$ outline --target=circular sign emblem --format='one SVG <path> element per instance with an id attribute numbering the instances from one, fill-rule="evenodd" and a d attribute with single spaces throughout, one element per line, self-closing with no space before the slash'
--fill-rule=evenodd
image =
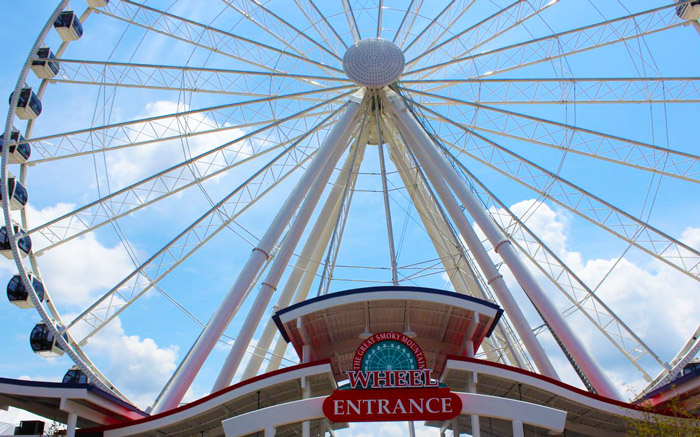
<path id="1" fill-rule="evenodd" d="M 424 369 L 426 365 L 424 354 L 418 344 L 412 339 L 398 332 L 383 332 L 374 335 L 368 338 L 358 347 L 353 360 L 353 370 L 358 371 L 377 371 L 410 370 Z"/>

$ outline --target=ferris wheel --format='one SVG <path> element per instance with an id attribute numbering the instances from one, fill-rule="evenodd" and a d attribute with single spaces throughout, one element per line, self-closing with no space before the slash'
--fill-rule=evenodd
<path id="1" fill-rule="evenodd" d="M 117 323 L 124 333 L 179 349 L 178 366 L 166 377 L 155 411 L 176 407 L 195 380 L 216 389 L 293 362 L 269 317 L 272 311 L 311 297 L 371 285 L 413 285 L 448 289 L 499 303 L 506 314 L 480 353 L 482 357 L 556 377 L 564 365 L 591 391 L 619 398 L 600 361 L 615 362 L 616 372 L 648 391 L 673 379 L 700 350 L 697 299 L 700 264 L 696 223 L 700 160 L 695 145 L 700 94 L 699 1 L 595 2 L 591 0 L 296 1 L 214 0 L 200 1 L 62 0 L 37 37 L 12 94 L 3 139 L 2 194 L 5 224 L 0 233 L 3 254 L 16 262 L 17 275 L 9 279 L 8 298 L 20 308 L 35 308 L 40 319 L 31 334 L 31 348 L 41 356 L 67 356 L 76 366 L 65 377 L 82 378 L 125 399 L 135 395 L 106 370 L 119 363 L 120 353 L 93 355 L 89 346 Z"/>

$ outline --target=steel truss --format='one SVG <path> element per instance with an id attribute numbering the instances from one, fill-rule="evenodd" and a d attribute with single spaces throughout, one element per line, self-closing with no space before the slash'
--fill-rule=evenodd
<path id="1" fill-rule="evenodd" d="M 387 272 L 383 284 L 419 283 L 442 273 L 455 291 L 501 304 L 507 313 L 482 350 L 485 358 L 558 377 L 549 357 L 499 271 L 508 267 L 582 378 L 603 395 L 618 398 L 616 390 L 564 318 L 578 311 L 650 382 L 647 391 L 672 381 L 700 349 L 697 333 L 667 365 L 528 225 L 526 218 L 517 216 L 471 165 L 503 176 L 695 280 L 700 279 L 700 251 L 634 215 L 515 151 L 515 144 L 603 161 L 683 183 L 698 184 L 700 157 L 658 140 L 643 142 L 543 116 L 582 105 L 648 106 L 654 126 L 659 113 L 668 118 L 668 107 L 700 104 L 700 77 L 662 76 L 648 42 L 656 36 L 681 34 L 681 27 L 699 25 L 676 16 L 676 2 L 555 33 L 545 19 L 566 2 L 545 0 L 448 0 L 432 11 L 424 0 L 410 0 L 400 12 L 383 0 L 374 5 L 345 0 L 335 9 L 315 0 L 295 0 L 293 15 L 258 0 L 219 0 L 216 18 L 207 23 L 130 0 L 114 0 L 105 7 L 87 9 L 80 17 L 83 24 L 91 14 L 145 33 L 144 41 L 162 39 L 213 58 L 215 66 L 162 64 L 64 58 L 68 43 L 62 43 L 55 52 L 61 72 L 36 88 L 41 99 L 47 87 L 95 86 L 101 100 L 87 129 L 33 135 L 34 120 L 23 131 L 35 155 L 20 167 L 20 181 L 27 183 L 27 173 L 85 157 L 97 162 L 115 154 L 157 146 L 185 153 L 166 168 L 123 187 L 104 188 L 97 173 L 98 195 L 67 213 L 28 229 L 36 244 L 26 263 L 18 253 L 16 235 L 11 236 L 13 256 L 32 301 L 67 353 L 99 387 L 125 398 L 90 360 L 81 347 L 154 288 L 202 327 L 202 323 L 161 286 L 226 228 L 252 235 L 253 252 L 222 302 L 157 400 L 155 413 L 177 407 L 217 342 L 234 337 L 225 332 L 243 305 L 252 305 L 246 314 L 238 314 L 242 324 L 212 390 L 222 389 L 231 383 L 246 354 L 253 355 L 241 378 L 256 376 L 267 358 L 266 372 L 280 367 L 287 346 L 268 320 L 255 346 L 255 334 L 276 296 L 276 308 L 304 301 L 313 288 L 320 294 L 333 292 L 341 282 L 359 280 L 338 271 L 351 268 Z M 36 257 L 110 227 L 134 260 L 134 269 L 66 324 L 51 298 L 40 303 L 27 273 L 42 277 Z M 195 189 L 200 189 L 212 206 L 140 261 L 121 224 Z M 387 266 L 340 265 L 355 193 L 377 193 L 388 243 Z M 385 89 L 363 89 L 347 78 L 341 62 L 348 45 L 366 38 L 388 38 L 403 50 L 407 65 L 400 81 Z M 197 104 L 179 103 L 173 113 L 110 123 L 118 92 L 165 93 Z M 617 77 L 577 77 L 569 64 L 578 55 L 612 47 L 628 52 L 638 73 Z M 434 253 L 416 262 L 399 262 L 402 228 L 396 215 L 425 232 Z M 287 196 L 262 238 L 258 238 L 242 223 L 254 206 L 275 195 Z M 25 64 L 13 98 L 4 137 L 9 147 L 18 94 L 56 15 L 67 5 L 63 0 L 43 30 Z M 572 305 L 567 312 L 555 307 L 518 254 L 524 255 Z M 210 198 L 206 185 L 239 171 L 247 173 L 223 195 Z M 193 155 L 188 140 L 226 134 L 229 138 Z M 6 183 L 2 192 L 6 224 L 16 215 L 27 229 L 26 211 L 11 214 Z M 376 144 L 377 170 L 363 171 Z M 378 182 L 372 191 L 361 184 L 369 174 Z M 468 219 L 473 218 L 488 238 L 483 242 Z M 4 148 L 2 173 L 8 179 L 8 148 Z M 530 29 L 539 27 L 552 32 L 536 38 Z M 255 38 L 243 34 L 238 29 L 255 28 Z M 505 262 L 493 262 L 491 249 Z"/>

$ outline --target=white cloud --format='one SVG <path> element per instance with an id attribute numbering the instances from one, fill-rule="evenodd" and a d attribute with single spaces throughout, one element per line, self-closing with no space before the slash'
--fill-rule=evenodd
<path id="1" fill-rule="evenodd" d="M 119 241 L 110 247 L 101 243 L 93 232 L 54 248 L 39 258 L 43 278 L 55 304 L 64 309 L 84 308 L 115 285 L 134 269 L 134 265 Z M 100 368 L 120 390 L 124 391 L 138 406 L 145 408 L 152 402 L 175 368 L 178 350 L 177 346 L 160 347 L 153 339 L 127 334 L 117 317 L 91 339 L 85 348 L 93 360 L 99 364 Z M 42 223 L 72 210 L 74 205 L 58 204 L 39 210 L 29 206 L 28 217 L 33 223 Z M 83 324 L 79 324 L 71 331 L 74 337 L 80 339 L 87 333 L 89 328 Z M 72 321 L 76 314 L 63 314 L 64 321 Z M 38 247 L 45 246 L 46 242 L 37 237 Z"/>
<path id="2" fill-rule="evenodd" d="M 105 246 L 98 242 L 94 234 L 87 234 L 47 252 L 41 259 L 42 276 L 49 287 L 51 295 L 56 301 L 69 306 L 85 306 L 95 301 L 99 295 L 110 289 L 135 268 L 120 242 L 111 247 Z"/>
<path id="3" fill-rule="evenodd" d="M 148 144 L 110 153 L 107 158 L 110 180 L 115 187 L 122 187 L 151 175 L 163 169 L 228 142 L 244 134 L 244 130 L 232 128 L 223 131 L 189 137 L 182 140 L 173 140 Z M 134 124 L 130 139 L 134 142 L 147 141 L 155 137 L 174 136 L 184 132 L 196 133 L 216 128 L 218 124 L 213 120 L 199 113 L 186 116 L 152 123 L 149 127 Z M 143 118 L 171 114 L 189 110 L 188 105 L 174 101 L 162 100 L 147 104 L 144 110 Z M 222 156 L 214 154 L 204 163 L 197 165 L 197 171 L 203 172 L 213 166 L 218 168 L 225 164 Z M 241 153 L 249 154 L 251 150 L 247 142 L 240 146 Z M 232 127 L 225 122 L 224 126 Z"/>
<path id="4" fill-rule="evenodd" d="M 513 205 L 511 210 L 518 215 L 525 214 L 527 226 L 535 233 L 591 288 L 606 278 L 595 292 L 614 312 L 662 358 L 669 360 L 697 326 L 700 312 L 700 302 L 697 298 L 700 288 L 697 282 L 658 260 L 651 260 L 644 265 L 637 264 L 630 259 L 585 259 L 581 253 L 570 249 L 567 244 L 567 237 L 570 231 L 568 213 L 554 210 L 544 203 L 533 200 L 526 200 Z M 580 314 L 575 314 L 567 319 L 569 323 L 624 395 L 629 391 L 638 392 L 645 385 L 641 377 L 613 346 Z M 548 295 L 562 311 L 572 305 L 549 281 L 541 272 L 531 265 L 533 273 Z M 579 384 L 566 362 L 553 355 L 555 366 L 564 380 L 570 383 Z M 680 237 L 688 244 L 696 247 L 700 246 L 700 228 L 687 228 Z M 514 277 L 507 269 L 501 268 L 511 290 L 518 296 L 518 287 Z M 529 317 L 536 317 L 530 308 L 530 304 L 521 300 Z M 552 354 L 556 346 L 545 340 L 545 348 Z M 493 253 L 494 261 L 500 262 L 499 256 Z M 477 228 L 479 235 L 483 237 L 483 233 Z M 502 218 L 506 212 L 499 211 Z"/>
<path id="5" fill-rule="evenodd" d="M 39 260 L 42 276 L 55 302 L 70 307 L 83 307 L 95 301 L 98 296 L 116 284 L 134 269 L 134 265 L 119 241 L 110 247 L 101 244 L 94 233 L 89 233 L 46 252 Z M 66 213 L 74 209 L 74 205 L 61 203 L 39 210 L 29 205 L 27 215 L 31 225 L 42 223 Z M 46 247 L 47 241 L 36 232 L 32 240 L 35 248 Z"/>
<path id="6" fill-rule="evenodd" d="M 700 228 L 687 227 L 682 233 L 680 240 L 691 247 L 696 249 L 700 249 Z"/>
<path id="7" fill-rule="evenodd" d="M 178 347 L 172 345 L 165 348 L 160 347 L 152 338 L 142 338 L 136 335 L 127 335 L 121 324 L 121 320 L 117 318 L 91 339 L 86 348 L 91 357 L 105 360 L 109 364 L 101 369 L 119 389 L 123 391 L 138 407 L 145 408 L 151 405 L 157 395 L 175 370 L 178 351 Z"/>
<path id="8" fill-rule="evenodd" d="M 48 431 L 49 426 L 51 425 L 51 421 L 41 416 L 13 407 L 10 407 L 6 410 L 0 410 L 0 435 L 13 435 L 15 426 L 19 425 L 19 421 L 39 420 L 45 422 L 45 431 Z"/>

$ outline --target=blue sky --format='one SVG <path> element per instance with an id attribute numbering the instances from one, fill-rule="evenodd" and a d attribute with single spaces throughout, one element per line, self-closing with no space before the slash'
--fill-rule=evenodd
<path id="1" fill-rule="evenodd" d="M 598 294 L 664 359 L 669 361 L 699 323 L 698 283 L 643 254 L 556 205 L 541 202 L 531 192 L 467 158 L 464 162 L 515 211 L 528 214 L 528 224 L 593 288 L 604 278 Z M 159 294 L 150 292 L 88 344 L 87 351 L 101 369 L 143 407 L 148 405 L 198 334 L 200 327 Z M 644 216 L 654 226 L 696 248 L 700 243 L 698 185 L 567 153 L 532 146 L 524 142 L 491 136 L 495 140 L 571 180 L 632 214 Z M 122 187 L 250 130 L 246 128 L 169 143 L 38 165 L 29 169 L 30 223 L 39 224 L 97 198 L 102 193 Z M 296 174 L 242 216 L 237 227 L 226 229 L 160 283 L 163 289 L 202 322 L 206 322 L 247 258 L 253 241 L 259 237 L 297 179 Z M 577 77 L 670 76 L 698 76 L 700 40 L 691 26 L 662 32 L 627 44 L 618 44 L 501 75 L 505 77 L 551 77 L 565 66 Z M 43 101 L 45 109 L 33 134 L 39 136 L 173 112 L 179 108 L 197 108 L 248 99 L 223 95 L 120 89 L 104 115 L 96 86 L 58 84 L 50 86 Z M 700 112 L 697 103 L 676 104 L 568 105 L 502 105 L 506 109 L 692 153 L 697 153 L 695 120 Z M 39 266 L 60 312 L 69 320 L 135 268 L 113 226 L 107 226 L 39 257 Z M 86 24 L 84 38 L 70 45 L 65 58 L 250 69 L 246 64 L 130 28 L 105 16 L 93 15 Z M 332 291 L 370 284 L 372 280 L 387 281 L 388 252 L 381 197 L 374 190 L 379 169 L 376 147 L 369 147 L 366 155 L 338 259 L 338 265 L 373 266 L 381 269 L 338 269 Z M 118 221 L 137 261 L 145 260 L 267 161 L 270 155 L 216 178 Z M 4 299 L 0 301 L 4 349 L 16 359 L 0 362 L 0 376 L 57 381 L 71 364 L 65 357 L 47 360 L 31 353 L 27 338 L 38 317 L 32 310 L 19 310 Z M 0 29 L 5 61 L 0 68 L 0 83 L 7 94 L 13 89 L 22 62 L 55 2 L 7 1 L 16 25 Z M 536 19 L 481 48 L 488 50 L 624 14 L 622 2 L 610 2 L 596 12 L 588 1 L 561 1 Z M 396 189 L 392 193 L 392 215 L 402 267 L 435 257 L 397 176 L 389 176 Z M 642 378 L 579 313 L 568 319 L 621 390 L 639 390 Z M 226 8 L 222 2 L 210 1 L 212 5 L 176 3 L 172 12 L 272 43 L 279 44 Z M 189 400 L 207 394 L 227 347 L 217 347 L 187 396 Z M 565 381 L 579 385 L 550 336 L 540 336 Z M 504 273 L 534 327 L 539 323 L 511 275 Z M 455 29 L 463 28 L 490 10 L 481 3 L 457 22 Z M 439 272 L 408 284 L 450 288 L 449 284 Z M 372 14 L 359 9 L 358 18 L 363 36 L 371 36 Z M 332 24 L 348 29 L 337 7 L 328 6 Z M 0 263 L 1 284 L 15 273 L 11 262 Z M 633 12 L 667 4 L 652 0 L 635 3 Z M 400 19 L 393 2 L 387 2 L 387 23 Z M 259 118 L 284 109 L 274 104 L 259 108 Z M 270 82 L 254 90 L 263 94 L 287 84 Z M 236 316 L 227 333 L 234 338 L 244 317 Z M 293 131 L 279 130 L 267 141 L 281 141 Z M 552 299 L 563 309 L 570 304 L 552 290 Z M 297 11 L 288 11 L 288 20 L 298 23 L 301 18 Z M 153 1 L 148 3 L 164 9 L 173 2 Z M 59 46 L 53 30 L 48 40 L 50 47 Z M 85 7 L 83 0 L 71 2 L 78 12 Z M 388 424 L 386 434 L 402 433 Z M 30 73 L 29 85 L 38 86 L 38 80 Z M 250 302 L 246 301 L 238 314 L 245 314 Z M 351 433 L 363 435 L 362 426 Z M 436 13 L 426 8 L 426 17 Z M 614 261 L 625 252 L 625 260 Z"/>

